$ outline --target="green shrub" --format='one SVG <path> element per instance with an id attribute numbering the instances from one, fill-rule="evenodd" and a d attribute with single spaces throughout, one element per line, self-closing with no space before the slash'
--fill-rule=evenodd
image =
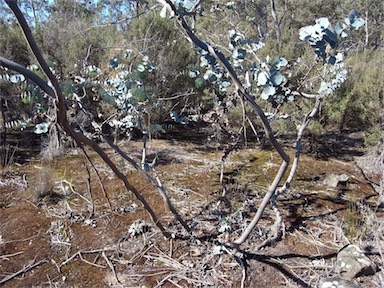
<path id="1" fill-rule="evenodd" d="M 383 101 L 383 81 L 384 69 L 383 48 L 375 50 L 366 50 L 349 56 L 349 78 L 337 92 L 334 97 L 327 100 L 324 111 L 325 115 L 325 126 L 330 127 L 337 127 L 341 131 L 355 132 L 358 131 L 365 131 L 369 143 L 379 138 L 383 127 L 384 114 L 383 109 L 384 102 Z"/>

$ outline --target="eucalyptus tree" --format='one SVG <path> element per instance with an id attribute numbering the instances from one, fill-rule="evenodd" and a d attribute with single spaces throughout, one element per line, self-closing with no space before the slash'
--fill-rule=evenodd
<path id="1" fill-rule="evenodd" d="M 171 17 L 167 21 L 176 21 L 183 36 L 177 41 L 189 41 L 193 46 L 199 58 L 198 65 L 188 66 L 188 77 L 194 79 L 194 83 L 204 83 L 214 87 L 214 91 L 221 94 L 220 103 L 235 99 L 242 105 L 242 132 L 250 116 L 248 111 L 253 110 L 258 116 L 267 137 L 281 158 L 280 168 L 271 182 L 255 215 L 247 227 L 227 243 L 237 249 L 247 240 L 270 202 L 276 215 L 273 238 L 257 246 L 262 247 L 280 235 L 282 217 L 277 205 L 277 196 L 287 190 L 290 186 L 298 165 L 301 148 L 301 140 L 305 129 L 318 112 L 322 104 L 345 80 L 348 73 L 344 63 L 344 49 L 343 42 L 350 30 L 354 30 L 364 25 L 364 21 L 356 10 L 351 10 L 348 16 L 334 25 L 325 17 L 318 18 L 313 25 L 302 27 L 297 38 L 309 44 L 311 51 L 311 56 L 294 59 L 287 59 L 281 56 L 260 56 L 258 51 L 266 45 L 254 32 L 250 38 L 245 32 L 243 24 L 229 23 L 221 31 L 221 46 L 212 45 L 216 36 L 199 32 L 199 21 L 204 19 L 204 11 L 218 9 L 214 2 L 157 0 L 161 5 L 159 15 L 163 18 Z M 67 109 L 66 94 L 76 96 L 70 85 L 62 85 L 49 67 L 34 39 L 24 18 L 17 5 L 17 1 L 5 0 L 18 19 L 32 52 L 41 68 L 41 75 L 1 56 L 0 65 L 16 72 L 35 83 L 45 94 L 54 99 L 56 116 L 55 121 L 82 148 L 87 145 L 94 149 L 124 184 L 141 202 L 164 235 L 170 238 L 171 234 L 155 215 L 151 206 L 94 140 L 81 130 L 69 124 L 66 113 Z M 132 114 L 142 115 L 149 98 L 148 76 L 156 70 L 156 61 L 145 55 L 136 56 L 130 61 L 131 51 L 122 51 L 124 56 L 118 55 L 112 58 L 109 64 L 111 69 L 117 69 L 114 78 L 106 80 L 101 77 L 102 72 L 99 68 L 92 65 L 84 67 L 80 75 L 74 75 L 78 82 L 85 90 L 89 84 L 98 91 L 99 96 L 114 103 L 117 109 Z M 283 116 L 284 106 L 292 107 L 299 101 L 310 103 L 311 107 L 300 113 L 301 122 L 297 124 L 296 154 L 288 175 L 286 176 L 291 160 L 284 148 L 275 137 L 271 123 L 275 117 Z M 156 172 L 151 175 L 151 164 L 146 162 L 145 153 L 141 165 L 137 164 L 132 158 L 110 142 L 101 132 L 103 126 L 96 122 L 96 117 L 85 109 L 100 139 L 106 141 L 123 159 L 127 161 L 149 181 L 163 197 L 165 204 L 188 233 L 194 233 L 189 225 L 172 205 Z M 237 2 L 226 2 L 218 13 L 229 15 L 237 11 Z M 125 121 L 134 124 L 132 118 L 127 115 L 116 121 L 116 125 Z M 306 86 L 307 76 L 316 70 L 311 85 Z M 49 124 L 35 128 L 37 133 Z M 82 99 L 78 99 L 78 106 L 83 109 Z M 177 114 L 172 113 L 174 118 L 183 121 Z M 43 77 L 49 78 L 49 86 Z M 269 111 L 263 111 L 261 104 Z"/>
<path id="2" fill-rule="evenodd" d="M 229 90 L 236 95 L 240 101 L 245 100 L 256 111 L 262 122 L 266 135 L 280 156 L 282 162 L 278 171 L 268 189 L 253 219 L 238 239 L 232 241 L 235 247 L 241 245 L 248 237 L 259 221 L 269 201 L 273 204 L 276 215 L 277 238 L 280 229 L 281 215 L 277 208 L 276 197 L 289 188 L 298 164 L 301 147 L 301 138 L 306 127 L 318 111 L 325 98 L 331 95 L 345 80 L 347 76 L 347 71 L 344 66 L 343 47 L 338 46 L 343 38 L 347 37 L 346 30 L 352 30 L 363 26 L 365 22 L 354 9 L 349 13 L 348 17 L 334 26 L 324 17 L 317 19 L 315 25 L 310 25 L 300 29 L 300 40 L 306 41 L 311 45 L 318 60 L 318 64 L 324 67 L 323 74 L 318 76 L 317 91 L 302 91 L 300 83 L 289 83 L 289 75 L 286 71 L 290 63 L 284 57 L 278 57 L 273 60 L 268 55 L 264 60 L 258 57 L 257 52 L 263 44 L 259 42 L 254 42 L 235 27 L 228 32 L 230 54 L 226 56 L 219 48 L 209 43 L 211 39 L 205 40 L 198 36 L 199 32 L 193 29 L 196 19 L 187 19 L 191 15 L 197 15 L 203 8 L 204 3 L 186 0 L 182 1 L 158 0 L 157 2 L 163 5 L 161 13 L 162 17 L 175 17 L 181 31 L 197 49 L 201 57 L 201 66 L 206 67 L 205 78 L 225 91 Z M 290 158 L 275 137 L 268 118 L 258 103 L 257 94 L 261 99 L 269 102 L 274 109 L 273 116 L 278 114 L 281 106 L 301 98 L 313 99 L 314 104 L 313 108 L 303 115 L 303 123 L 298 126 L 295 158 L 291 170 L 282 187 L 278 188 L 284 177 L 290 162 Z M 236 2 L 227 2 L 226 8 L 236 11 Z"/>
<path id="3" fill-rule="evenodd" d="M 26 21 L 15 0 L 5 0 L 6 4 L 9 6 L 16 17 L 23 31 L 29 46 L 41 69 L 42 77 L 30 69 L 28 69 L 13 61 L 0 56 L 0 66 L 5 67 L 18 73 L 16 77 L 25 77 L 36 84 L 46 96 L 54 100 L 56 109 L 56 113 L 54 122 L 58 124 L 63 131 L 73 138 L 87 159 L 90 161 L 89 157 L 84 149 L 84 145 L 91 147 L 106 163 L 118 178 L 122 180 L 127 190 L 132 192 L 142 204 L 155 224 L 166 238 L 172 237 L 170 233 L 159 220 L 152 207 L 136 188 L 132 185 L 127 177 L 116 165 L 97 143 L 85 135 L 82 131 L 77 129 L 68 122 L 66 100 L 59 81 L 43 56 L 36 42 Z M 192 232 L 188 225 L 174 208 L 165 192 L 163 187 L 131 158 L 118 147 L 117 147 L 104 138 L 105 141 L 124 159 L 130 163 L 147 179 L 150 184 L 154 186 L 164 199 L 165 205 L 174 213 L 175 217 L 188 232 Z M 40 127 L 36 127 L 36 133 L 41 133 Z M 48 125 L 44 125 L 44 130 L 46 130 Z M 44 75 L 48 80 L 43 79 Z"/>

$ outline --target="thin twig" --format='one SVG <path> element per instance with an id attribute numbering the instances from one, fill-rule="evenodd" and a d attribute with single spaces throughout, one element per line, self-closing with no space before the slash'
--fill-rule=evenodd
<path id="1" fill-rule="evenodd" d="M 79 258 L 84 262 L 92 266 L 99 268 L 106 268 L 106 266 L 96 264 L 85 259 L 83 257 L 81 253 L 79 253 Z"/>
<path id="2" fill-rule="evenodd" d="M 0 256 L 0 260 L 5 259 L 5 260 L 9 260 L 8 257 L 13 257 L 21 254 L 25 252 L 23 251 L 19 251 L 21 252 L 17 252 L 12 254 L 8 254 Z"/>
<path id="3" fill-rule="evenodd" d="M 93 162 L 88 155 L 84 149 L 82 150 L 86 157 L 87 161 L 92 168 L 96 174 L 99 184 L 102 190 L 104 196 L 107 201 L 109 208 L 112 209 L 112 206 L 109 198 L 103 183 L 101 179 L 101 177 L 98 170 L 95 166 Z"/>
<path id="4" fill-rule="evenodd" d="M 22 242 L 30 240 L 36 238 L 40 236 L 40 230 L 39 233 L 30 237 L 22 239 L 11 240 L 2 242 L 2 244 L 4 244 L 16 242 Z"/>
<path id="5" fill-rule="evenodd" d="M 93 217 L 95 214 L 95 203 L 92 191 L 91 182 L 91 175 L 90 170 L 87 164 L 87 160 L 86 159 L 88 158 L 83 148 L 82 150 L 84 158 L 83 160 L 84 164 L 85 167 L 87 172 L 86 179 L 87 189 L 89 193 L 91 200 L 90 202 L 92 211 L 91 213 L 91 217 Z"/>
<path id="6" fill-rule="evenodd" d="M 66 260 L 60 264 L 59 263 L 59 267 L 61 267 L 65 265 L 78 256 L 82 257 L 81 256 L 82 252 L 84 254 L 90 254 L 104 252 L 110 251 L 114 251 L 117 249 L 114 247 L 107 248 L 109 247 L 105 248 L 104 248 L 92 250 L 80 250 L 75 253 L 70 257 Z M 91 263 L 92 265 L 94 264 L 92 263 Z"/>
<path id="7" fill-rule="evenodd" d="M 103 251 L 102 254 L 103 257 L 107 263 L 111 270 L 117 283 L 121 285 L 121 283 L 118 278 L 116 271 L 112 263 L 108 258 L 105 253 L 105 251 Z"/>
<path id="8" fill-rule="evenodd" d="M 3 284 L 16 277 L 21 274 L 23 274 L 36 267 L 44 263 L 46 263 L 49 261 L 45 259 L 44 259 L 32 264 L 27 266 L 12 274 L 3 278 L 0 282 L 0 284 Z"/>

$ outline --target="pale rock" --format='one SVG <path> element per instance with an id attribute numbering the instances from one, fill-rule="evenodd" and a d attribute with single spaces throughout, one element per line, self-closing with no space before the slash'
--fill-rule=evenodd
<path id="1" fill-rule="evenodd" d="M 377 269 L 376 265 L 362 252 L 358 246 L 350 244 L 340 250 L 337 256 L 337 264 L 340 269 L 341 274 L 344 278 L 351 279 L 356 278 L 354 277 L 360 276 L 373 275 Z"/>
<path id="2" fill-rule="evenodd" d="M 345 280 L 339 277 L 328 277 L 320 279 L 319 288 L 359 288 L 361 287 L 352 282 L 347 280 Z"/>
<path id="3" fill-rule="evenodd" d="M 323 184 L 330 187 L 335 188 L 340 185 L 345 186 L 346 186 L 347 183 L 349 179 L 349 176 L 345 174 L 335 175 L 337 174 L 330 174 L 324 179 Z"/>

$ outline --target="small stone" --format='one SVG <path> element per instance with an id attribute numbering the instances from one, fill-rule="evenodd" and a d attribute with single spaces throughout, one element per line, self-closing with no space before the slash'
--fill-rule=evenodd
<path id="1" fill-rule="evenodd" d="M 320 279 L 319 288 L 359 288 L 361 287 L 352 282 L 347 280 L 345 280 L 339 277 L 328 277 Z"/>
<path id="2" fill-rule="evenodd" d="M 377 268 L 375 264 L 364 254 L 358 246 L 350 244 L 340 250 L 337 256 L 337 263 L 341 270 L 341 275 L 348 279 L 352 279 L 359 276 L 363 276 L 372 275 L 376 272 Z"/>
<path id="3" fill-rule="evenodd" d="M 337 174 L 330 174 L 324 179 L 323 184 L 330 187 L 335 188 L 340 185 L 345 186 L 346 186 L 347 183 L 349 179 L 349 176 L 345 174 L 335 175 Z"/>

